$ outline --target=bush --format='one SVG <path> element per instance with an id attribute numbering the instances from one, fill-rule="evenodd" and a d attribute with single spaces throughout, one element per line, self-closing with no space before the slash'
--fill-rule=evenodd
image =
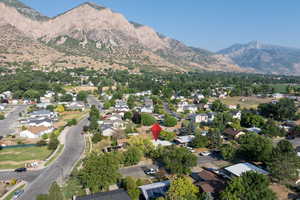
<path id="1" fill-rule="evenodd" d="M 50 140 L 48 144 L 48 149 L 51 150 L 55 150 L 59 144 L 59 142 L 56 135 L 52 133 L 50 136 Z"/>
<path id="2" fill-rule="evenodd" d="M 69 121 L 68 122 L 66 126 L 73 126 L 77 124 L 77 120 L 75 119 L 73 119 Z"/>
<path id="3" fill-rule="evenodd" d="M 131 148 L 130 146 L 126 152 L 124 152 L 124 164 L 127 166 L 134 165 L 138 163 L 143 155 L 142 151 L 137 147 L 131 146 Z"/>
<path id="4" fill-rule="evenodd" d="M 95 133 L 92 138 L 92 142 L 95 144 L 101 141 L 103 137 L 100 133 Z"/>
<path id="5" fill-rule="evenodd" d="M 164 125 L 168 127 L 172 127 L 176 125 L 177 123 L 177 119 L 176 118 L 169 115 L 166 115 L 164 121 Z"/>
<path id="6" fill-rule="evenodd" d="M 47 145 L 47 142 L 45 140 L 41 140 L 36 143 L 38 146 L 43 146 Z"/>
<path id="7" fill-rule="evenodd" d="M 146 126 L 150 126 L 154 124 L 155 122 L 156 124 L 156 119 L 152 116 L 148 114 L 144 113 L 142 113 L 141 116 L 141 120 L 142 124 Z"/>
<path id="8" fill-rule="evenodd" d="M 176 133 L 175 132 L 161 131 L 159 135 L 159 139 L 163 140 L 172 141 L 175 139 L 176 135 Z"/>
<path id="9" fill-rule="evenodd" d="M 6 117 L 2 114 L 0 114 L 0 120 L 4 120 L 5 118 Z"/>

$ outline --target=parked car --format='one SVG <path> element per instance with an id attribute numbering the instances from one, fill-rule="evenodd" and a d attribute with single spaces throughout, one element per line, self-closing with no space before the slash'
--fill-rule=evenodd
<path id="1" fill-rule="evenodd" d="M 211 152 L 207 151 L 203 151 L 205 152 L 201 152 L 200 155 L 203 156 L 207 156 L 211 155 Z"/>
<path id="2" fill-rule="evenodd" d="M 194 153 L 196 151 L 194 149 L 190 147 L 186 147 L 190 152 Z"/>
<path id="3" fill-rule="evenodd" d="M 15 172 L 26 172 L 27 170 L 27 168 L 19 168 L 15 169 Z"/>
<path id="4" fill-rule="evenodd" d="M 17 190 L 14 194 L 13 198 L 11 199 L 15 200 L 19 198 L 24 192 L 23 188 L 22 190 Z"/>
<path id="5" fill-rule="evenodd" d="M 151 168 L 149 169 L 145 169 L 144 172 L 145 174 L 150 175 L 156 174 L 158 171 L 157 169 Z"/>

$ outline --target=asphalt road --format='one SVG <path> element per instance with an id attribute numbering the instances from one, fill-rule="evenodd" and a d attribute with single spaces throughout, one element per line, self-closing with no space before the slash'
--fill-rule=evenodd
<path id="1" fill-rule="evenodd" d="M 23 180 L 27 182 L 31 182 L 35 180 L 35 178 L 36 178 L 41 174 L 43 170 L 38 170 L 36 171 L 29 171 L 20 173 L 8 171 L 9 172 L 0 172 L 0 180 L 2 181 L 14 179 Z"/>
<path id="2" fill-rule="evenodd" d="M 53 182 L 67 177 L 71 172 L 72 168 L 76 162 L 80 157 L 84 149 L 85 144 L 83 135 L 81 135 L 82 130 L 84 126 L 88 124 L 88 120 L 85 119 L 81 121 L 80 120 L 79 124 L 71 128 L 66 135 L 66 141 L 64 150 L 61 156 L 52 164 L 48 167 L 41 171 L 40 175 L 26 187 L 25 191 L 19 199 L 24 200 L 34 200 L 38 194 L 47 194 L 50 187 Z"/>
<path id="3" fill-rule="evenodd" d="M 7 116 L 4 120 L 0 120 L 0 136 L 4 136 L 15 133 L 15 130 L 18 124 L 19 113 L 25 110 L 27 106 L 25 105 L 15 105 L 17 106 L 13 106 L 12 110 Z"/>

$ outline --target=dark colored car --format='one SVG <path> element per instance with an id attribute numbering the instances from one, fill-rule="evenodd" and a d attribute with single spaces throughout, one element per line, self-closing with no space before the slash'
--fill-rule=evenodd
<path id="1" fill-rule="evenodd" d="M 15 172 L 26 172 L 27 170 L 27 168 L 19 168 L 15 169 Z"/>

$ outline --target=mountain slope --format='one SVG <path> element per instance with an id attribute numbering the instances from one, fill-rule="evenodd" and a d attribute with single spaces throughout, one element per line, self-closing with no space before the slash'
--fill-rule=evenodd
<path id="1" fill-rule="evenodd" d="M 0 23 L 10 25 L 16 29 L 27 38 L 30 38 L 41 45 L 47 46 L 52 51 L 68 56 L 81 57 L 87 57 L 95 61 L 103 63 L 116 64 L 126 66 L 145 66 L 169 69 L 183 71 L 196 69 L 201 70 L 238 71 L 249 71 L 249 69 L 242 69 L 234 64 L 231 60 L 223 56 L 204 50 L 187 46 L 180 42 L 170 38 L 160 35 L 152 28 L 129 21 L 122 15 L 105 8 L 92 3 L 84 3 L 68 11 L 53 18 L 46 17 L 16 0 L 0 0 Z"/>
<path id="2" fill-rule="evenodd" d="M 253 68 L 260 72 L 266 73 L 281 74 L 300 74 L 300 49 L 264 44 L 257 41 L 254 41 L 247 44 L 237 44 L 230 47 L 222 50 L 218 52 L 218 53 L 226 56 L 233 60 L 236 64 L 242 67 L 247 67 Z"/>

